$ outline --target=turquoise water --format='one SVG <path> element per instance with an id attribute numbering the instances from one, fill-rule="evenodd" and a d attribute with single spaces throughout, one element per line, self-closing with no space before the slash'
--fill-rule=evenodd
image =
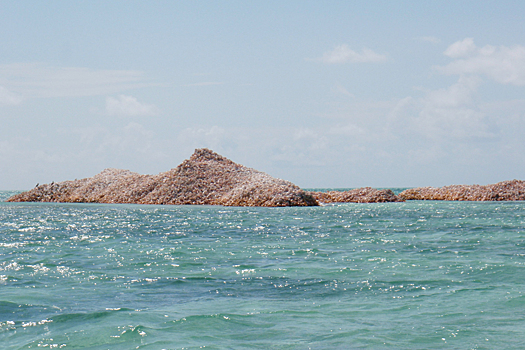
<path id="1" fill-rule="evenodd" d="M 405 203 L 345 204 L 311 208 L 239 208 L 203 206 L 164 206 L 28 203 L 0 203 L 0 349 L 64 348 L 69 349 L 474 349 L 523 348 L 525 338 L 525 202 L 483 203 L 414 201 Z"/>

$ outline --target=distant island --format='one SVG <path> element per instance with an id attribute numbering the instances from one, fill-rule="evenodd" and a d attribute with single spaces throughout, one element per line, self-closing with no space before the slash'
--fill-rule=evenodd
<path id="1" fill-rule="evenodd" d="M 195 150 L 194 154 L 174 169 L 155 175 L 143 175 L 127 170 L 107 169 L 90 178 L 39 185 L 31 190 L 17 194 L 7 199 L 8 202 L 53 202 L 76 203 L 119 203 L 185 205 L 259 206 L 264 207 L 305 206 L 317 206 L 321 204 L 352 202 L 356 203 L 401 202 L 408 200 L 453 200 L 476 201 L 506 201 L 525 200 L 525 182 L 517 180 L 507 181 L 492 185 L 457 185 L 438 188 L 427 187 L 408 189 L 397 195 L 389 189 L 375 189 L 368 187 L 345 191 L 312 192 L 303 190 L 289 181 L 275 178 L 265 173 L 236 163 L 208 149 L 204 148 Z"/>
<path id="2" fill-rule="evenodd" d="M 483 185 L 454 185 L 437 188 L 431 187 L 423 187 L 408 189 L 402 192 L 397 196 L 404 200 L 434 200 L 457 201 L 520 201 L 525 200 L 525 181 L 517 180 L 512 180 L 508 181 L 503 181 L 495 184 Z"/>

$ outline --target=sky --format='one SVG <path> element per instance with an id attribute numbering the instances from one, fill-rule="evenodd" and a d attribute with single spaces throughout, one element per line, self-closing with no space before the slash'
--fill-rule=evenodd
<path id="1" fill-rule="evenodd" d="M 404 187 L 485 184 L 525 177 L 525 2 L 521 1 L 165 1 L 4 1 L 0 1 L 0 190 L 27 190 L 38 184 L 91 177 L 106 168 L 122 168 L 144 174 L 156 174 L 176 167 L 197 148 L 206 147 L 236 162 L 292 182 L 303 188 Z"/>

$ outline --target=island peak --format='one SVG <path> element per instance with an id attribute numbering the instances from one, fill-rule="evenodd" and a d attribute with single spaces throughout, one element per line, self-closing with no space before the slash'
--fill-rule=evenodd
<path id="1" fill-rule="evenodd" d="M 312 195 L 290 182 L 275 178 L 265 173 L 238 164 L 206 148 L 196 149 L 192 156 L 173 169 L 156 175 L 143 175 L 127 170 L 109 168 L 90 178 L 40 185 L 29 191 L 18 194 L 9 198 L 9 202 L 62 202 L 107 203 L 166 204 L 180 205 L 185 204 L 238 206 L 261 206 L 270 207 L 293 206 L 315 206 L 320 204 Z"/>

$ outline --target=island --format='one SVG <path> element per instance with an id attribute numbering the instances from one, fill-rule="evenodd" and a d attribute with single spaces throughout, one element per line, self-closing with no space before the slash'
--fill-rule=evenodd
<path id="1" fill-rule="evenodd" d="M 421 187 L 404 190 L 397 196 L 403 200 L 434 200 L 457 201 L 521 201 L 525 200 L 525 181 L 517 180 L 509 180 L 487 185 L 453 185 L 436 188 L 434 187 Z"/>
<path id="2" fill-rule="evenodd" d="M 288 181 L 275 178 L 265 173 L 238 164 L 208 149 L 204 148 L 195 150 L 194 154 L 174 169 L 155 175 L 143 175 L 126 170 L 107 169 L 90 178 L 39 185 L 31 190 L 10 197 L 7 202 L 53 202 L 76 203 L 123 203 L 146 204 L 198 205 L 248 206 L 274 207 L 293 206 L 315 206 L 319 204 L 313 195 Z"/>
<path id="3" fill-rule="evenodd" d="M 317 206 L 323 203 L 346 202 L 373 202 L 400 201 L 390 190 L 378 190 L 367 188 L 341 192 L 334 191 L 326 192 L 312 192 L 303 190 L 291 182 L 275 178 L 265 173 L 236 163 L 206 148 L 195 150 L 194 154 L 174 169 L 155 175 L 142 175 L 128 170 L 114 169 L 106 169 L 93 177 L 77 180 L 38 185 L 31 190 L 17 194 L 7 199 L 8 202 L 50 202 L 73 203 L 116 203 L 174 205 L 208 205 L 273 207 L 296 206 Z"/>
<path id="4" fill-rule="evenodd" d="M 90 178 L 39 185 L 28 191 L 17 194 L 7 199 L 8 202 L 52 202 L 75 203 L 117 203 L 171 205 L 208 205 L 265 207 L 316 206 L 333 203 L 369 203 L 402 202 L 409 200 L 484 201 L 510 201 L 525 200 L 525 181 L 515 180 L 501 182 L 489 185 L 455 185 L 438 188 L 430 187 L 423 187 L 407 189 L 397 195 L 390 189 L 359 188 L 346 191 L 329 191 L 325 192 L 307 191 L 288 181 L 273 177 L 265 173 L 236 163 L 206 148 L 196 149 L 192 156 L 173 169 L 156 175 L 142 175 L 128 170 L 114 169 L 107 169 Z"/>

